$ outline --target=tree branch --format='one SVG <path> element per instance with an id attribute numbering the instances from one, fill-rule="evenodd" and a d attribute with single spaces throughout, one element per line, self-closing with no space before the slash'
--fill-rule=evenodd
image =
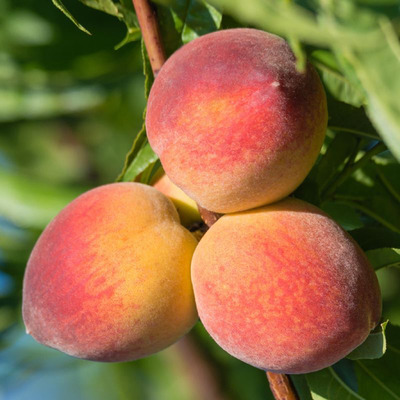
<path id="1" fill-rule="evenodd" d="M 157 74 L 166 60 L 161 38 L 155 13 L 147 0 L 132 0 L 142 33 L 143 38 L 150 61 L 155 78 Z M 277 400 L 297 400 L 298 398 L 287 375 L 267 372 L 267 377 L 269 381 L 272 393 Z M 213 224 L 222 216 L 198 206 L 202 218 L 209 228 Z"/>
<path id="2" fill-rule="evenodd" d="M 145 44 L 154 76 L 155 78 L 166 60 L 164 49 L 162 43 L 155 12 L 147 0 L 132 0 L 141 30 L 143 39 Z"/>

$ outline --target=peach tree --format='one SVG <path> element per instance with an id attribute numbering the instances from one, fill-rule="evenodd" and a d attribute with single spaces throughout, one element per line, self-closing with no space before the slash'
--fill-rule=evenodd
<path id="1" fill-rule="evenodd" d="M 358 243 L 374 269 L 382 274 L 387 268 L 400 266 L 400 169 L 398 162 L 400 155 L 400 106 L 396 96 L 400 91 L 398 73 L 400 69 L 398 32 L 395 22 L 399 12 L 395 3 L 345 1 L 331 2 L 289 2 L 252 0 L 245 3 L 220 0 L 210 1 L 195 1 L 157 2 L 151 6 L 152 26 L 146 26 L 140 8 L 145 2 L 135 2 L 136 11 L 128 0 L 80 0 L 86 5 L 114 16 L 125 23 L 128 32 L 117 48 L 142 39 L 143 68 L 145 76 L 145 96 L 149 96 L 156 74 L 163 75 L 162 60 L 157 64 L 160 48 L 168 58 L 184 45 L 208 33 L 231 28 L 252 27 L 285 37 L 293 51 L 296 74 L 306 76 L 309 61 L 319 73 L 327 94 L 328 120 L 325 139 L 315 165 L 304 167 L 306 178 L 299 179 L 283 194 L 272 196 L 273 202 L 294 191 L 292 196 L 320 208 L 349 233 L 344 235 L 350 243 Z M 384 309 L 381 321 L 376 303 L 368 309 L 367 302 L 375 303 L 377 296 L 376 284 L 368 280 L 361 286 L 360 314 L 366 315 L 371 311 L 369 330 L 378 325 L 360 345 L 339 362 L 314 372 L 298 374 L 309 370 L 301 367 L 293 370 L 296 374 L 274 376 L 274 372 L 289 373 L 293 371 L 274 369 L 268 376 L 273 394 L 278 400 L 287 389 L 291 398 L 309 399 L 376 398 L 400 398 L 400 389 L 396 373 L 400 367 L 399 350 L 399 327 L 386 320 L 393 317 Z M 152 184 L 162 168 L 191 195 L 198 201 L 203 219 L 210 226 L 209 218 L 219 218 L 208 211 L 227 212 L 242 211 L 234 206 L 216 206 L 202 199 L 214 196 L 217 182 L 213 182 L 212 170 L 218 167 L 234 178 L 242 172 L 221 164 L 223 149 L 210 156 L 218 143 L 209 143 L 203 154 L 182 150 L 188 156 L 179 167 L 179 137 L 156 139 L 157 135 L 166 135 L 175 128 L 168 125 L 168 120 L 187 106 L 182 102 L 178 111 L 173 111 L 170 103 L 180 99 L 167 92 L 171 82 L 167 76 L 164 86 L 155 81 L 156 94 L 151 94 L 148 111 L 152 113 L 134 139 L 118 181 Z M 191 125 L 198 116 L 199 107 L 206 129 L 210 129 L 213 121 L 229 121 L 241 114 L 236 125 L 226 128 L 229 135 L 257 107 L 243 103 L 240 109 L 231 110 L 232 102 L 244 96 L 228 93 L 226 100 L 208 103 L 205 95 L 213 88 L 204 86 L 194 93 L 187 118 L 179 119 L 179 129 L 186 123 L 192 137 L 182 147 L 198 141 L 199 132 Z M 254 176 L 243 174 L 246 199 L 238 198 L 244 210 L 266 203 L 258 191 L 262 183 L 277 189 L 283 180 L 268 181 L 270 174 L 261 175 L 257 170 L 258 179 L 254 188 L 246 186 Z M 194 277 L 201 275 L 218 251 L 235 256 L 236 247 L 220 250 L 227 242 L 216 238 L 217 248 L 195 256 Z M 293 314 L 293 320 L 282 318 L 282 326 L 275 326 L 276 345 L 287 336 L 296 341 L 296 335 L 287 335 L 299 315 Z M 327 252 L 314 259 L 334 260 L 339 250 L 332 250 L 322 236 L 312 249 Z M 293 113 L 310 114 L 319 106 L 310 100 L 300 98 L 293 106 Z M 206 311 L 222 298 L 220 293 L 210 304 L 204 297 L 198 310 L 203 314 L 206 327 L 210 324 Z M 298 167 L 289 168 L 288 154 L 283 154 L 278 170 L 283 174 L 286 169 L 291 177 L 298 172 Z M 302 254 L 287 250 L 280 257 L 302 267 Z M 207 153 L 211 173 L 203 180 L 197 173 L 204 158 Z M 335 282 L 326 293 L 325 300 L 330 309 L 330 294 L 349 284 L 343 276 L 343 284 Z M 52 0 L 80 29 L 87 31 L 59 0 Z M 224 216 L 217 224 L 223 232 L 228 232 L 234 217 Z M 179 88 L 185 92 L 197 77 L 194 68 L 185 79 L 190 83 Z M 332 234 L 327 238 L 336 246 L 343 247 L 341 234 Z M 192 159 L 196 166 L 188 177 L 179 178 Z M 266 218 L 265 224 L 273 226 L 275 221 L 261 215 L 254 217 L 253 226 L 261 219 Z M 205 229 L 201 223 L 197 222 L 187 227 L 196 233 Z M 300 337 L 307 337 L 314 325 L 304 324 Z M 310 229 L 306 221 L 304 231 L 314 235 L 321 221 Z M 179 66 L 169 62 L 170 74 L 179 75 Z M 296 200 L 291 200 L 290 210 L 304 210 Z M 228 198 L 237 198 L 239 192 L 228 193 L 226 187 L 221 190 Z M 216 57 L 228 47 L 227 43 L 216 47 Z M 346 277 L 356 286 L 364 278 Z M 218 337 L 219 323 L 214 321 L 213 332 Z M 294 232 L 301 221 L 292 222 L 290 231 Z M 315 130 L 326 129 L 322 118 Z M 217 229 L 212 227 L 200 247 Z M 300 341 L 289 350 L 295 352 L 302 346 Z M 337 265 L 332 273 L 337 277 L 342 273 Z M 241 62 L 245 64 L 252 55 L 258 63 L 257 56 L 249 54 Z M 286 279 L 299 277 L 293 269 Z M 229 80 L 229 69 L 219 79 Z M 211 181 L 210 195 L 204 187 Z M 321 315 L 326 311 L 321 297 Z M 253 147 L 262 146 L 256 137 Z M 211 279 L 218 281 L 219 276 L 211 274 Z M 317 319 L 319 307 L 315 306 L 314 312 Z M 351 303 L 353 294 L 345 294 Z M 149 129 L 150 146 L 145 126 Z M 248 337 L 250 344 L 257 338 Z M 226 348 L 231 348 L 232 336 Z M 159 112 L 166 104 L 168 110 Z M 254 279 L 263 282 L 258 274 Z M 157 121 L 157 114 L 165 116 Z M 307 234 L 301 242 L 308 242 Z M 330 336 L 329 328 L 323 335 Z M 229 150 L 229 141 L 223 144 Z M 206 45 L 199 57 L 208 49 Z M 276 290 L 271 296 L 279 296 Z"/>

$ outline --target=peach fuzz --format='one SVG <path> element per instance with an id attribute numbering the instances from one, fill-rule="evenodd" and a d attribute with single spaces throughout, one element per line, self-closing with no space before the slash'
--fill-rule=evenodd
<path id="1" fill-rule="evenodd" d="M 151 146 L 160 158 L 165 171 L 171 180 L 202 207 L 215 212 L 228 213 L 249 209 L 279 200 L 295 190 L 308 174 L 318 155 L 324 139 L 327 121 L 327 110 L 325 93 L 318 75 L 310 63 L 304 73 L 297 71 L 295 57 L 284 39 L 271 34 L 253 29 L 230 29 L 205 35 L 185 45 L 171 56 L 161 69 L 152 87 L 149 97 L 146 120 L 147 133 Z"/>
<path id="2" fill-rule="evenodd" d="M 180 225 L 178 215 L 172 203 L 162 194 L 152 187 L 136 183 L 117 183 L 99 187 L 81 195 L 60 212 L 42 233 L 31 254 L 24 277 L 23 298 L 23 316 L 27 331 L 39 342 L 76 357 L 98 361 L 124 361 L 137 359 L 161 350 L 174 342 L 189 330 L 197 320 L 197 315 L 190 278 L 190 262 L 197 243 L 193 236 Z"/>
<path id="3" fill-rule="evenodd" d="M 192 278 L 199 315 L 206 329 L 218 344 L 230 354 L 251 365 L 269 371 L 293 374 L 312 372 L 329 366 L 344 357 L 365 340 L 372 329 L 378 324 L 381 313 L 381 297 L 377 278 L 365 255 L 355 242 L 331 219 L 316 207 L 295 199 L 287 199 L 278 203 L 250 211 L 224 216 L 216 222 L 204 236 L 195 251 L 192 262 Z"/>
<path id="4" fill-rule="evenodd" d="M 170 180 L 166 174 L 164 174 L 153 184 L 153 188 L 154 187 L 168 197 L 173 203 L 176 208 L 181 220 L 182 225 L 188 227 L 194 223 L 202 221 L 196 202 L 190 198 L 178 187 Z"/>

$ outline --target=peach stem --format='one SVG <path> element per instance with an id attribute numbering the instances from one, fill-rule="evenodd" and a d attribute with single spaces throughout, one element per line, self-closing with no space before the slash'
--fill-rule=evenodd
<path id="1" fill-rule="evenodd" d="M 271 372 L 267 372 L 266 374 L 269 382 L 270 388 L 276 400 L 298 400 L 298 397 L 292 385 L 288 376 L 284 374 L 275 373 Z"/>
<path id="2" fill-rule="evenodd" d="M 155 77 L 166 60 L 163 46 L 155 12 L 147 0 L 132 0 L 141 30 L 143 39 L 145 44 L 154 76 Z M 297 400 L 298 398 L 290 381 L 287 375 L 267 372 L 267 376 L 271 390 L 276 400 Z M 209 227 L 218 220 L 221 215 L 210 211 L 198 206 L 202 218 L 206 225 Z"/>

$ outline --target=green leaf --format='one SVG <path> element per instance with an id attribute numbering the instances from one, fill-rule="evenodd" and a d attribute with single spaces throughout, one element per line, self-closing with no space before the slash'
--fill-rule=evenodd
<path id="1" fill-rule="evenodd" d="M 400 93 L 400 45 L 398 39 L 391 22 L 382 18 L 379 21 L 382 34 L 380 48 L 373 51 L 355 52 L 347 49 L 343 51 L 344 55 L 354 68 L 360 81 L 365 89 L 367 97 L 367 112 L 375 126 L 395 156 L 400 160 L 400 104 L 398 100 L 398 93 Z"/>
<path id="2" fill-rule="evenodd" d="M 183 23 L 188 5 L 188 0 L 178 0 L 174 2 L 172 7 L 168 7 L 158 4 L 156 8 L 158 17 L 159 27 L 166 55 L 168 57 L 183 45 L 182 38 Z"/>
<path id="3" fill-rule="evenodd" d="M 53 4 L 61 11 L 82 31 L 90 35 L 91 35 L 91 33 L 77 21 L 75 17 L 70 13 L 64 5 L 61 0 L 52 0 Z"/>
<path id="4" fill-rule="evenodd" d="M 340 168 L 345 162 L 358 148 L 358 141 L 355 137 L 340 133 L 337 133 L 328 148 L 324 156 L 320 160 L 314 174 L 314 178 L 321 192 L 328 186 L 333 178 L 337 175 Z"/>
<path id="5" fill-rule="evenodd" d="M 306 375 L 307 382 L 311 390 L 312 398 L 315 400 L 344 400 L 342 399 L 351 400 L 365 400 L 365 398 L 361 396 L 348 385 L 331 366 L 320 371 L 312 373 Z"/>
<path id="6" fill-rule="evenodd" d="M 350 166 L 345 180 L 336 182 L 334 191 L 331 195 L 336 202 L 352 207 L 380 223 L 384 226 L 396 232 L 400 232 L 400 203 L 390 192 L 384 184 L 378 179 L 378 174 L 384 165 L 393 165 L 398 168 L 400 168 L 398 164 L 394 164 L 390 158 L 386 158 L 387 154 L 380 157 L 375 154 L 374 158 L 370 158 L 371 154 L 375 153 L 380 149 L 376 146 L 370 149 L 351 166 Z M 387 174 L 388 180 L 393 178 Z M 390 247 L 400 247 L 398 246 L 387 246 Z M 356 168 L 357 166 L 362 168 Z"/>
<path id="7" fill-rule="evenodd" d="M 358 89 L 350 80 L 341 73 L 338 67 L 339 66 L 333 67 L 334 63 L 332 52 L 317 50 L 312 53 L 312 57 L 313 63 L 320 72 L 321 73 L 324 84 L 335 98 L 341 101 L 354 106 L 359 107 L 365 103 L 365 94 Z M 327 63 L 328 56 L 329 58 Z"/>
<path id="8" fill-rule="evenodd" d="M 133 5 L 130 0 L 120 0 L 117 2 L 110 0 L 78 0 L 82 3 L 88 7 L 98 10 L 113 16 L 124 22 L 126 26 L 126 34 L 123 40 L 115 46 L 115 50 L 119 49 L 128 43 L 141 39 L 141 33 L 136 15 L 134 11 Z"/>
<path id="9" fill-rule="evenodd" d="M 400 233 L 394 232 L 393 231 L 383 227 L 363 227 L 365 228 L 356 229 L 348 232 L 356 241 L 364 251 L 367 251 L 375 249 L 388 248 L 400 248 Z"/>
<path id="10" fill-rule="evenodd" d="M 121 15 L 120 19 L 122 19 L 126 26 L 127 30 L 126 34 L 124 38 L 120 43 L 115 46 L 115 49 L 119 49 L 126 44 L 141 39 L 141 32 L 137 18 L 134 10 L 132 0 L 120 0 L 120 2 L 116 4 L 118 11 L 119 15 Z"/>
<path id="11" fill-rule="evenodd" d="M 200 36 L 214 31 L 219 29 L 222 21 L 222 14 L 214 7 L 202 0 L 190 0 L 185 18 L 183 22 L 182 37 L 182 42 L 185 44 Z"/>
<path id="12" fill-rule="evenodd" d="M 363 343 L 350 353 L 347 357 L 352 360 L 367 359 L 376 359 L 381 357 L 385 354 L 387 347 L 385 333 L 386 327 L 389 321 L 386 321 L 378 326 L 367 338 Z"/>
<path id="13" fill-rule="evenodd" d="M 358 360 L 354 362 L 358 383 L 358 391 L 360 395 L 369 400 L 400 400 L 400 382 L 399 378 L 400 364 L 400 327 L 389 323 L 386 329 L 387 350 L 384 356 L 379 359 L 371 360 Z"/>
<path id="14" fill-rule="evenodd" d="M 400 249 L 396 248 L 383 248 L 379 249 L 375 249 L 367 251 L 366 254 L 368 258 L 375 270 L 387 267 L 400 267 Z"/>
<path id="15" fill-rule="evenodd" d="M 296 392 L 299 396 L 301 400 L 312 400 L 311 392 L 306 379 L 306 375 L 302 375 L 301 374 L 297 375 L 290 375 L 290 378 L 295 388 Z"/>
<path id="16" fill-rule="evenodd" d="M 320 206 L 323 211 L 324 211 L 338 223 L 346 230 L 352 230 L 360 228 L 364 225 L 361 214 L 351 207 L 338 203 L 330 201 L 326 201 L 328 202 L 323 202 Z"/>
<path id="17" fill-rule="evenodd" d="M 99 10 L 111 15 L 116 16 L 120 18 L 122 15 L 120 14 L 116 5 L 112 0 L 79 0 L 80 2 L 89 7 Z"/>
<path id="18" fill-rule="evenodd" d="M 145 121 L 146 109 L 143 113 L 143 124 L 141 129 L 135 138 L 132 147 L 126 156 L 123 169 L 120 175 L 118 176 L 117 181 L 132 181 L 136 179 L 139 174 L 143 172 L 153 163 L 157 161 L 155 154 L 151 149 L 147 139 L 146 132 Z M 150 63 L 144 43 L 143 39 L 141 43 L 141 48 L 143 65 L 143 69 L 145 77 L 145 83 L 144 87 L 145 91 L 145 96 L 147 99 L 154 79 Z M 146 150 L 143 149 L 147 146 Z M 150 175 L 151 177 L 151 170 Z"/>
<path id="19" fill-rule="evenodd" d="M 142 173 L 140 177 L 140 182 L 142 183 L 151 185 L 155 177 L 160 175 L 161 171 L 163 174 L 163 171 L 160 160 L 158 158 L 157 160 L 147 166 L 145 170 Z"/>
<path id="20" fill-rule="evenodd" d="M 143 122 L 142 128 L 139 132 L 135 138 L 132 146 L 130 150 L 126 156 L 124 165 L 123 169 L 121 173 L 118 177 L 116 181 L 128 181 L 130 180 L 126 178 L 126 173 L 128 169 L 137 156 L 140 150 L 147 142 L 146 132 L 145 127 L 145 123 Z M 133 179 L 137 177 L 135 175 L 135 177 Z"/>
<path id="21" fill-rule="evenodd" d="M 246 25 L 251 25 L 287 37 L 293 36 L 302 41 L 310 44 L 328 47 L 341 43 L 359 49 L 369 49 L 376 48 L 381 38 L 377 29 L 368 31 L 362 31 L 347 28 L 333 20 L 329 24 L 318 14 L 318 18 L 311 12 L 292 1 L 289 7 L 287 3 L 280 0 L 249 0 L 245 1 L 239 0 L 213 0 L 209 2 L 224 10 L 224 13 L 231 15 Z"/>
<path id="22" fill-rule="evenodd" d="M 400 178 L 399 180 L 400 172 L 400 166 L 397 162 L 396 164 L 392 164 L 380 165 L 377 166 L 377 177 L 390 194 L 394 200 L 396 200 L 400 206 Z"/>
<path id="23" fill-rule="evenodd" d="M 136 179 L 138 175 L 142 173 L 148 166 L 157 161 L 158 157 L 151 148 L 149 143 L 147 141 L 146 144 L 140 148 L 136 156 L 131 163 L 127 169 L 123 177 L 123 181 L 132 181 Z"/>

